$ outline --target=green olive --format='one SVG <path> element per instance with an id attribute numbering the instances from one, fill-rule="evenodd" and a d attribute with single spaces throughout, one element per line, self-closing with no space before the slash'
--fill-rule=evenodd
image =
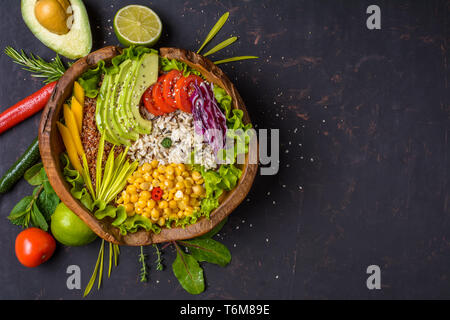
<path id="1" fill-rule="evenodd" d="M 69 16 L 67 12 L 68 7 L 70 6 L 70 2 L 66 0 L 37 0 L 35 7 L 35 14 L 36 18 L 41 25 L 45 28 L 51 32 L 56 34 L 61 35 L 68 33 L 69 29 L 67 23 Z"/>

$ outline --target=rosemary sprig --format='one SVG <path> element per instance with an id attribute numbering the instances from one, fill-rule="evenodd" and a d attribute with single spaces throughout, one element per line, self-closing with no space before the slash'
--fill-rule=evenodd
<path id="1" fill-rule="evenodd" d="M 161 253 L 157 245 L 155 244 L 153 244 L 154 249 L 155 248 L 157 256 L 156 265 L 156 270 L 158 271 L 162 271 L 163 269 L 161 254 Z"/>
<path id="2" fill-rule="evenodd" d="M 139 262 L 142 264 L 140 272 L 140 282 L 147 282 L 148 278 L 147 279 L 148 273 L 146 262 L 146 259 L 147 255 L 143 253 L 143 246 L 140 247 Z"/>
<path id="3" fill-rule="evenodd" d="M 31 53 L 27 54 L 22 50 L 19 52 L 13 48 L 9 46 L 7 46 L 4 51 L 13 61 L 15 63 L 23 67 L 24 70 L 31 72 L 33 77 L 42 78 L 46 78 L 44 81 L 45 84 L 58 80 L 64 73 L 67 70 L 57 53 L 56 57 L 51 62 L 47 62 L 40 57 L 36 56 Z"/>

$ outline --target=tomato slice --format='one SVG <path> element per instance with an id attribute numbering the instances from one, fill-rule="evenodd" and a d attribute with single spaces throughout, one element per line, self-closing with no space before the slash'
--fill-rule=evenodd
<path id="1" fill-rule="evenodd" d="M 163 98 L 165 99 L 166 103 L 170 105 L 173 108 L 177 108 L 174 89 L 175 89 L 175 85 L 179 79 L 183 77 L 183 73 L 177 70 L 173 70 L 166 74 L 165 80 L 163 84 Z"/>
<path id="2" fill-rule="evenodd" d="M 166 77 L 166 75 L 161 75 L 163 76 L 160 76 L 157 82 L 154 86 L 152 96 L 155 104 L 162 112 L 169 113 L 175 111 L 176 109 L 166 102 L 163 95 L 163 87 Z"/>
<path id="3" fill-rule="evenodd" d="M 175 93 L 175 99 L 177 104 L 177 108 L 185 112 L 192 113 L 192 105 L 189 99 L 195 89 L 193 85 L 195 84 L 199 85 L 204 80 L 200 77 L 195 75 L 191 75 L 185 78 L 180 78 L 177 82 L 174 89 Z"/>
<path id="4" fill-rule="evenodd" d="M 152 94 L 154 86 L 155 85 L 151 85 L 144 93 L 142 99 L 142 101 L 144 105 L 148 112 L 152 113 L 153 115 L 158 116 L 165 114 L 165 112 L 163 112 L 157 108 L 154 102 Z"/>

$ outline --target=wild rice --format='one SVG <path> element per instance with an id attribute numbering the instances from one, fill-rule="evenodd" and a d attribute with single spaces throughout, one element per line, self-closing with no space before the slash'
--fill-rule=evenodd
<path id="1" fill-rule="evenodd" d="M 204 142 L 202 136 L 195 133 L 192 114 L 178 110 L 166 115 L 151 118 L 153 124 L 152 133 L 148 135 L 141 136 L 132 146 L 129 150 L 129 155 L 132 160 L 138 160 L 140 164 L 151 162 L 153 160 L 157 160 L 164 165 L 171 163 L 190 163 L 192 151 L 195 150 L 195 163 L 203 165 L 207 169 L 211 169 L 216 168 L 216 159 L 213 151 L 210 145 Z M 163 147 L 161 143 L 164 138 L 170 138 L 172 142 L 171 147 L 167 148 Z"/>

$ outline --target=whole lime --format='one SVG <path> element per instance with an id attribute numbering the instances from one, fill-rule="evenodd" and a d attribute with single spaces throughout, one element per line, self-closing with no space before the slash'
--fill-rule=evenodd
<path id="1" fill-rule="evenodd" d="M 95 240 L 97 236 L 84 222 L 63 203 L 61 202 L 57 207 L 51 218 L 51 231 L 55 239 L 61 243 L 68 246 L 80 246 L 85 245 Z"/>

